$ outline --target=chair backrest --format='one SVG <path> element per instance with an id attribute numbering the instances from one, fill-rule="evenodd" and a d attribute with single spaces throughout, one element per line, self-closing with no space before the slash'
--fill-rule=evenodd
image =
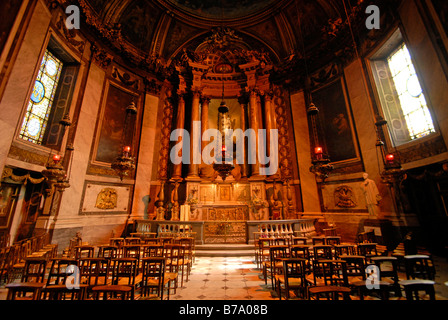
<path id="1" fill-rule="evenodd" d="M 334 246 L 335 254 L 335 258 L 336 258 L 342 255 L 357 255 L 357 250 L 355 245 L 346 245 L 342 244 L 344 245 L 336 245 Z"/>
<path id="2" fill-rule="evenodd" d="M 97 256 L 99 258 L 105 258 L 109 259 L 118 258 L 118 247 L 113 245 L 108 245 L 106 246 L 99 246 Z"/>
<path id="3" fill-rule="evenodd" d="M 150 287 L 157 288 L 162 299 L 163 299 L 163 293 L 164 279 L 166 268 L 166 259 L 163 257 L 148 257 L 142 259 L 142 281 L 141 285 L 143 290 L 143 295 L 145 295 L 146 291 L 145 289 Z"/>
<path id="4" fill-rule="evenodd" d="M 308 241 L 308 238 L 306 237 L 292 237 L 292 245 L 306 245 Z"/>
<path id="5" fill-rule="evenodd" d="M 317 279 L 320 278 L 322 279 L 325 285 L 339 285 L 346 286 L 348 285 L 347 266 L 346 262 L 342 260 L 338 260 L 330 259 L 327 260 L 323 259 L 318 260 L 313 260 L 313 266 L 314 284 L 317 284 Z"/>
<path id="6" fill-rule="evenodd" d="M 138 268 L 138 260 L 135 258 L 119 258 L 115 259 L 112 259 L 111 264 L 112 284 L 118 284 L 120 281 L 120 284 L 125 285 L 134 286 Z"/>
<path id="7" fill-rule="evenodd" d="M 126 258 L 134 258 L 139 259 L 140 257 L 140 252 L 141 246 L 139 245 L 124 245 L 123 248 L 123 257 Z"/>
<path id="8" fill-rule="evenodd" d="M 27 258 L 26 257 L 24 270 L 22 275 L 21 282 L 37 282 L 39 283 L 44 282 L 46 270 L 47 262 L 47 260 L 43 258 Z"/>
<path id="9" fill-rule="evenodd" d="M 87 245 L 82 245 L 80 246 L 76 246 L 75 249 L 75 259 L 78 259 L 86 257 L 88 258 L 92 258 L 94 257 L 95 247 Z"/>
<path id="10" fill-rule="evenodd" d="M 314 246 L 313 247 L 314 259 L 332 259 L 333 257 L 332 246 L 330 245 L 316 245 Z"/>
<path id="11" fill-rule="evenodd" d="M 299 279 L 301 280 L 301 284 L 305 285 L 305 278 L 307 271 L 307 269 L 306 264 L 307 260 L 302 258 L 284 258 L 286 259 L 282 259 L 283 263 L 283 274 L 285 278 L 285 283 L 288 284 L 290 278 Z"/>
<path id="12" fill-rule="evenodd" d="M 291 258 L 303 258 L 309 261 L 310 260 L 310 256 L 309 247 L 306 245 L 292 245 L 289 249 Z"/>
<path id="13" fill-rule="evenodd" d="M 363 280 L 367 279 L 366 278 L 366 273 L 365 258 L 364 256 L 352 255 L 340 255 L 338 258 L 346 262 L 347 275 L 350 279 L 350 277 L 355 277 L 360 278 Z"/>
<path id="14" fill-rule="evenodd" d="M 423 279 L 434 280 L 436 271 L 434 265 L 432 258 L 428 255 L 422 255 L 408 255 L 404 256 L 404 259 L 407 279 Z"/>
<path id="15" fill-rule="evenodd" d="M 359 243 L 357 246 L 358 251 L 358 255 L 365 256 L 376 256 L 378 255 L 377 248 L 377 244 L 375 243 Z"/>
<path id="16" fill-rule="evenodd" d="M 55 258 L 51 260 L 51 266 L 48 274 L 47 281 L 47 285 L 61 285 L 66 283 L 67 277 L 72 275 L 77 272 L 76 268 L 78 267 L 78 260 L 74 259 L 69 259 L 65 258 L 59 259 L 60 258 Z"/>
<path id="17" fill-rule="evenodd" d="M 179 265 L 180 267 L 183 259 L 184 259 L 185 253 L 185 248 L 183 245 L 175 244 L 167 244 L 165 245 L 164 246 L 164 255 L 170 263 L 167 264 L 167 268 L 169 272 L 177 272 L 179 269 Z"/>
<path id="18" fill-rule="evenodd" d="M 137 237 L 128 237 L 124 239 L 125 245 L 139 245 L 141 241 L 141 238 Z"/>
<path id="19" fill-rule="evenodd" d="M 110 263 L 110 259 L 98 258 L 82 258 L 78 260 L 78 264 L 80 275 L 80 282 L 84 284 L 93 285 L 103 285 L 107 282 L 109 270 Z"/>
<path id="20" fill-rule="evenodd" d="M 341 242 L 341 237 L 337 236 L 326 236 L 325 239 L 325 244 L 330 245 L 339 245 Z"/>
<path id="21" fill-rule="evenodd" d="M 163 257 L 164 255 L 164 246 L 159 244 L 153 244 L 149 245 L 146 245 L 142 246 L 142 260 L 143 258 L 154 257 Z"/>
<path id="22" fill-rule="evenodd" d="M 269 249 L 270 257 L 270 261 L 272 262 L 278 259 L 283 258 L 287 258 L 287 252 L 288 246 L 283 245 L 280 245 L 276 246 L 270 246 Z"/>
<path id="23" fill-rule="evenodd" d="M 383 279 L 384 277 L 388 277 L 393 279 L 395 284 L 397 284 L 399 279 L 398 278 L 398 260 L 396 257 L 392 257 L 384 256 L 386 257 L 379 256 L 381 257 L 374 257 L 371 259 L 374 264 L 379 268 L 379 273 L 380 279 Z"/>

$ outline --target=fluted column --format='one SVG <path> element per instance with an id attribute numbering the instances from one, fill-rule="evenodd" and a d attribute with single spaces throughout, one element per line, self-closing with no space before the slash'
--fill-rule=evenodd
<path id="1" fill-rule="evenodd" d="M 242 131 L 245 132 L 247 128 L 246 119 L 247 101 L 246 97 L 239 96 L 238 100 L 241 108 L 241 119 L 240 126 Z M 247 151 L 247 145 L 243 139 L 244 156 L 243 163 L 242 165 L 241 163 L 241 176 L 242 178 L 246 178 L 248 174 L 247 157 L 248 152 Z"/>
<path id="2" fill-rule="evenodd" d="M 202 100 L 201 119 L 201 152 L 204 148 L 207 141 L 202 141 L 202 138 L 204 133 L 208 128 L 209 105 L 211 99 L 208 97 L 203 97 Z"/>
<path id="3" fill-rule="evenodd" d="M 185 123 L 185 104 L 184 95 L 185 94 L 182 93 L 178 94 L 178 107 L 176 125 L 176 129 L 184 129 Z M 180 164 L 175 164 L 174 167 L 172 179 L 175 180 L 182 180 L 182 163 L 178 163 Z M 182 150 L 179 152 L 182 153 Z"/>
<path id="4" fill-rule="evenodd" d="M 197 139 L 197 135 L 199 135 L 202 133 L 196 131 L 194 125 L 195 121 L 197 124 L 200 120 L 200 112 L 199 112 L 201 92 L 198 90 L 193 91 L 192 108 L 191 118 L 190 149 L 190 159 L 189 170 L 187 178 L 194 179 L 199 178 L 199 166 L 201 155 L 201 142 L 200 144 L 201 138 Z"/>
<path id="5" fill-rule="evenodd" d="M 261 126 L 261 120 L 259 117 L 259 113 L 258 94 L 256 90 L 251 90 L 249 102 L 250 108 L 249 116 L 250 128 L 255 131 L 255 142 L 256 140 L 255 146 L 250 146 L 256 148 L 256 159 L 255 163 L 252 163 L 251 166 L 252 171 L 251 173 L 251 177 L 255 177 L 259 176 L 259 164 L 257 152 L 259 146 L 258 135 L 258 130 Z"/>
<path id="6" fill-rule="evenodd" d="M 267 92 L 264 96 L 264 102 L 265 120 L 266 138 L 266 142 L 264 146 L 265 150 L 263 150 L 267 156 L 273 159 L 273 156 L 279 156 L 271 154 L 270 145 L 271 147 L 271 130 L 276 129 L 276 125 L 275 108 L 273 100 L 273 92 Z M 274 175 L 278 176 L 278 172 Z M 273 143 L 278 143 L 278 141 L 277 141 Z"/>

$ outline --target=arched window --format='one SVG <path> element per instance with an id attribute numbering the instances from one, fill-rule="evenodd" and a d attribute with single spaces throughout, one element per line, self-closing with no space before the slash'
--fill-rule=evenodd
<path id="1" fill-rule="evenodd" d="M 34 86 L 28 105 L 26 113 L 21 126 L 19 137 L 28 141 L 39 145 L 43 143 L 44 136 L 48 123 L 50 113 L 54 100 L 56 91 L 61 74 L 63 65 L 62 61 L 57 58 L 47 49 L 42 60 L 38 75 L 35 81 Z"/>

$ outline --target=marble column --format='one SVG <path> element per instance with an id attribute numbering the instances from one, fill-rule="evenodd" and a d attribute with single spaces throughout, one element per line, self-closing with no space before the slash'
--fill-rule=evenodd
<path id="1" fill-rule="evenodd" d="M 184 129 L 185 123 L 185 105 L 184 94 L 179 92 L 178 97 L 178 109 L 177 114 L 176 129 Z M 175 180 L 182 180 L 182 163 L 178 163 L 180 164 L 175 164 L 174 167 L 172 179 Z"/>
<path id="2" fill-rule="evenodd" d="M 255 146 L 250 146 L 256 148 L 256 161 L 252 161 L 256 163 L 251 163 L 251 177 L 259 177 L 259 164 L 257 152 L 259 144 L 258 137 L 258 129 L 262 127 L 261 124 L 261 120 L 259 117 L 259 113 L 258 94 L 256 90 L 251 90 L 249 102 L 250 108 L 249 116 L 250 128 L 254 130 L 255 134 L 255 142 L 256 140 Z"/>
<path id="3" fill-rule="evenodd" d="M 272 159 L 274 157 L 271 153 L 270 147 L 271 143 L 271 130 L 277 129 L 276 128 L 275 105 L 273 101 L 273 92 L 267 92 L 264 96 L 264 103 L 265 119 L 266 139 L 266 143 L 263 147 L 263 151 L 266 155 Z M 278 170 L 274 175 L 277 177 L 279 176 Z M 277 141 L 273 143 L 279 143 Z M 265 164 L 268 165 L 270 164 Z"/>
<path id="4" fill-rule="evenodd" d="M 241 115 L 240 126 L 242 131 L 245 132 L 247 128 L 246 119 L 247 101 L 246 97 L 239 96 L 238 100 L 241 108 Z M 242 178 L 246 178 L 248 174 L 247 157 L 247 145 L 243 140 L 244 146 L 244 157 L 243 162 L 241 165 L 241 176 Z"/>
<path id="5" fill-rule="evenodd" d="M 199 112 L 201 92 L 199 90 L 195 90 L 193 93 L 192 107 L 191 120 L 190 145 L 190 161 L 188 174 L 187 178 L 192 179 L 199 179 L 199 165 L 201 156 L 200 155 L 201 148 L 200 146 L 200 142 L 201 138 L 197 139 L 199 143 L 196 142 L 196 135 L 200 135 L 200 132 L 195 132 L 194 123 L 200 122 L 200 112 Z"/>
<path id="6" fill-rule="evenodd" d="M 211 99 L 208 97 L 203 97 L 202 100 L 201 119 L 201 151 L 203 150 L 206 145 L 206 142 L 208 141 L 202 141 L 202 137 L 204 133 L 208 128 L 209 105 Z"/>

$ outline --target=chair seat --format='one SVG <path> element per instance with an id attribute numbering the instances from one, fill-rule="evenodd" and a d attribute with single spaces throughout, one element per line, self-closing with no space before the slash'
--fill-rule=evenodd
<path id="1" fill-rule="evenodd" d="M 131 286 L 121 285 L 106 285 L 102 286 L 94 286 L 92 290 L 96 292 L 100 291 L 103 292 L 131 292 L 133 288 Z"/>
<path id="2" fill-rule="evenodd" d="M 302 286 L 302 279 L 298 278 L 296 278 L 290 277 L 288 280 L 288 286 L 291 287 L 297 287 Z M 280 283 L 285 283 L 285 279 L 284 275 L 274 275 L 275 279 Z"/>
<path id="3" fill-rule="evenodd" d="M 173 280 L 177 279 L 178 275 L 178 273 L 174 272 L 166 272 L 165 274 L 165 278 L 169 279 L 170 281 Z"/>
<path id="4" fill-rule="evenodd" d="M 44 283 L 30 282 L 22 282 L 18 283 L 12 283 L 5 286 L 6 288 L 11 289 L 28 289 L 32 290 L 37 289 L 42 289 L 45 285 Z"/>
<path id="5" fill-rule="evenodd" d="M 421 285 L 435 285 L 435 281 L 429 280 L 419 279 L 416 279 L 412 280 L 405 280 L 399 281 L 399 284 L 404 286 Z"/>

